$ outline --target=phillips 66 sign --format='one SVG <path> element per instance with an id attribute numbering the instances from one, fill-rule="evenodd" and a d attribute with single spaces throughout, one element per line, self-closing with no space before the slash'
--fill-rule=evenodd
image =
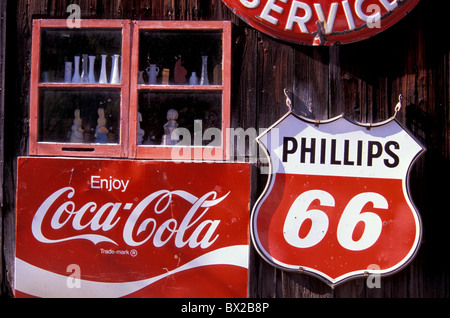
<path id="1" fill-rule="evenodd" d="M 401 19 L 416 6 L 419 0 L 306 0 L 299 1 L 294 0 L 223 0 L 223 2 L 245 21 L 257 29 L 272 36 L 291 42 L 318 45 L 332 45 L 336 43 L 347 43 L 362 40 L 378 33 L 390 27 Z"/>
<path id="2" fill-rule="evenodd" d="M 350 278 L 367 274 L 390 274 L 405 266 L 417 251 L 421 237 L 421 221 L 408 192 L 408 173 L 413 162 L 426 149 L 394 119 L 374 126 L 358 125 L 341 116 L 325 122 L 317 123 L 297 116 L 290 112 L 259 137 L 258 141 L 266 151 L 270 159 L 271 173 L 266 189 L 255 205 L 251 221 L 252 238 L 258 251 L 264 259 L 273 265 L 282 269 L 310 273 L 333 285 Z"/>

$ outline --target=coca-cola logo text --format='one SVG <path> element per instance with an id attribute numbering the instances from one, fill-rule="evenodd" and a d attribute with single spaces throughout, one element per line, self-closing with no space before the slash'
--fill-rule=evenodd
<path id="1" fill-rule="evenodd" d="M 106 242 L 119 245 L 117 241 L 107 235 L 109 231 L 122 225 L 123 241 L 129 246 L 139 246 L 150 241 L 156 247 L 162 247 L 171 240 L 178 249 L 183 247 L 207 249 L 219 238 L 218 230 L 221 220 L 207 219 L 210 209 L 224 200 L 230 192 L 221 197 L 214 191 L 209 192 L 200 197 L 183 190 L 160 190 L 152 193 L 137 203 L 108 202 L 101 205 L 92 201 L 82 204 L 76 203 L 76 190 L 72 187 L 63 187 L 48 196 L 36 211 L 32 221 L 32 233 L 37 240 L 43 243 L 56 243 L 81 239 L 88 240 L 95 244 Z M 190 207 L 183 215 L 181 221 L 171 216 L 169 207 L 173 200 L 181 200 L 187 201 Z M 60 233 L 72 233 L 82 231 L 83 233 L 75 235 L 67 235 L 57 238 L 48 238 Z M 53 232 L 50 236 L 43 233 L 44 228 L 50 228 Z M 108 190 L 114 189 L 113 180 L 110 181 Z M 128 183 L 120 183 L 125 191 Z M 93 183 L 94 187 L 100 187 L 100 182 Z M 58 231 L 68 227 L 70 231 Z M 131 213 L 122 213 L 130 210 Z"/>

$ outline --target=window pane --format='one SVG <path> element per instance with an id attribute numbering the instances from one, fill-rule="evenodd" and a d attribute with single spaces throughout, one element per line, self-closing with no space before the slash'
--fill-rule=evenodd
<path id="1" fill-rule="evenodd" d="M 178 128 L 185 128 L 190 131 L 191 140 L 190 144 L 194 145 L 194 133 L 199 133 L 203 136 L 206 129 L 211 128 L 222 129 L 222 120 L 221 116 L 222 100 L 222 94 L 219 92 L 155 92 L 141 91 L 139 95 L 139 111 L 142 116 L 142 121 L 139 126 L 144 130 L 143 145 L 163 145 L 164 126 L 168 121 L 167 116 L 170 109 L 176 110 L 178 115 L 176 122 Z M 202 139 L 201 145 L 210 145 L 213 141 L 215 146 L 221 146 L 221 140 L 200 138 Z"/>
<path id="2" fill-rule="evenodd" d="M 100 74 L 102 62 L 102 55 L 107 55 L 106 60 L 106 64 L 107 78 L 109 83 L 112 63 L 112 56 L 115 54 L 121 55 L 122 35 L 121 30 L 101 29 L 43 29 L 41 35 L 40 82 L 64 82 L 65 74 L 65 62 L 72 62 L 71 78 L 75 71 L 75 55 L 80 57 L 78 68 L 80 76 L 82 72 L 82 55 L 95 56 L 94 71 L 96 82 L 98 82 Z"/>
<path id="3" fill-rule="evenodd" d="M 222 32 L 213 30 L 142 30 L 140 33 L 139 46 L 139 70 L 143 72 L 144 83 L 149 84 L 161 84 L 164 69 L 169 70 L 170 74 L 168 84 L 188 84 L 193 71 L 200 81 L 203 63 L 202 56 L 207 56 L 207 76 L 209 84 L 217 85 L 221 85 L 222 57 Z M 148 83 L 149 74 L 146 69 L 153 64 L 160 69 L 155 83 Z M 181 58 L 181 67 L 185 69 L 185 82 L 181 82 L 175 77 L 177 60 Z"/>
<path id="4" fill-rule="evenodd" d="M 56 90 L 52 89 L 40 89 L 39 118 L 39 133 L 38 140 L 42 142 L 110 143 L 119 143 L 120 129 L 120 94 L 119 90 L 83 90 L 83 91 L 67 89 Z M 97 140 L 96 135 L 96 126 L 100 126 L 100 133 Z M 104 118 L 98 112 L 99 107 L 104 109 Z M 79 109 L 79 117 L 74 113 Z M 106 129 L 101 128 L 103 125 Z"/>

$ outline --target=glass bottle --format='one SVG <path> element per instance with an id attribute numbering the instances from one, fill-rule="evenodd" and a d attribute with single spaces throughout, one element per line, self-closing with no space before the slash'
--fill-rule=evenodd
<path id="1" fill-rule="evenodd" d="M 89 83 L 95 83 L 96 81 L 95 82 L 94 68 L 96 56 L 89 56 L 89 72 L 88 77 Z"/>
<path id="2" fill-rule="evenodd" d="M 120 55 L 116 54 L 115 53 L 112 57 L 112 61 L 111 76 L 110 84 L 118 84 L 120 83 L 119 66 L 119 61 Z"/>
<path id="3" fill-rule="evenodd" d="M 200 85 L 209 85 L 207 69 L 207 62 L 208 56 L 204 55 L 202 57 L 202 68 L 201 72 Z"/>
<path id="4" fill-rule="evenodd" d="M 99 81 L 99 83 L 104 84 L 106 84 L 108 81 L 107 82 L 106 64 L 106 59 L 107 55 L 106 54 L 102 54 L 101 57 L 102 58 L 101 63 L 101 71 Z"/>
<path id="5" fill-rule="evenodd" d="M 198 76 L 197 78 L 196 72 L 192 72 L 190 77 L 189 80 L 189 84 L 192 85 L 198 85 Z"/>
<path id="6" fill-rule="evenodd" d="M 82 54 L 82 68 L 81 79 L 81 83 L 87 83 L 89 82 L 88 71 L 88 55 L 86 54 Z"/>
<path id="7" fill-rule="evenodd" d="M 81 77 L 80 79 L 79 66 L 80 56 L 74 56 L 74 74 L 72 78 L 72 83 L 80 83 Z"/>

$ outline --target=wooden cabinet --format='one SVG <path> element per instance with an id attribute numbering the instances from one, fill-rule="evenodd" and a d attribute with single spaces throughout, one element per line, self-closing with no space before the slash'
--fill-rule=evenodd
<path id="1" fill-rule="evenodd" d="M 128 157 L 128 151 L 129 80 L 131 23 L 127 20 L 81 20 L 81 28 L 68 28 L 65 20 L 33 20 L 33 31 L 30 104 L 30 155 L 113 157 Z M 107 130 L 102 139 L 96 138 L 98 122 L 102 121 L 98 109 L 103 109 L 105 123 L 103 125 Z M 103 64 L 106 71 L 106 82 L 101 82 L 100 77 Z M 112 82 L 113 64 L 119 79 Z M 96 79 L 94 81 L 84 80 L 87 72 Z M 67 62 L 72 65 L 66 73 Z M 117 63 L 112 62 L 117 58 Z"/>
<path id="2" fill-rule="evenodd" d="M 133 25 L 133 36 L 130 93 L 130 101 L 133 106 L 130 110 L 130 156 L 140 158 L 177 159 L 187 160 L 191 159 L 220 160 L 226 159 L 228 142 L 226 132 L 230 125 L 231 23 L 218 21 L 203 22 L 199 21 L 135 21 Z M 177 115 L 178 133 L 169 140 L 164 127 L 168 121 L 168 111 L 174 109 Z M 135 134 L 144 132 L 143 139 Z M 155 80 L 155 66 L 158 73 Z"/>
<path id="3" fill-rule="evenodd" d="M 69 28 L 64 20 L 34 20 L 33 29 L 30 116 L 30 155 L 137 158 L 154 159 L 211 160 L 223 160 L 228 158 L 227 132 L 230 125 L 231 22 L 217 21 L 142 21 L 120 20 L 83 20 L 80 28 Z"/>

